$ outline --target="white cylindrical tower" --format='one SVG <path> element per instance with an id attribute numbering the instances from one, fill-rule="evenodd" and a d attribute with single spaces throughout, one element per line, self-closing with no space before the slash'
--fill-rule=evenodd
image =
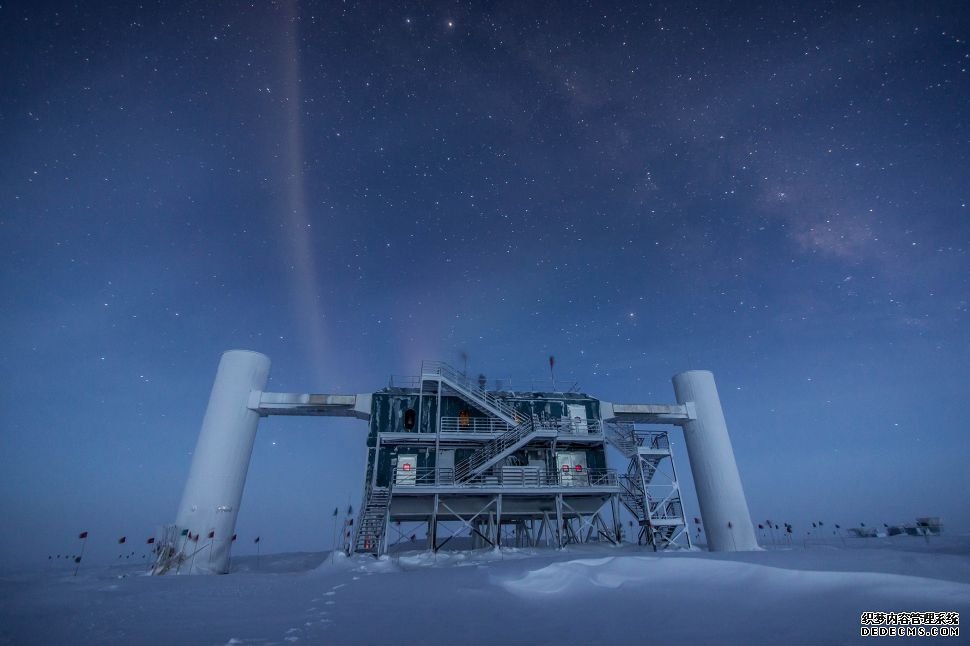
<path id="1" fill-rule="evenodd" d="M 705 531 L 710 551 L 746 551 L 759 549 L 750 516 L 713 375 L 710 371 L 687 371 L 674 376 L 672 380 L 678 404 L 688 404 L 693 418 L 683 425 L 686 445 Z"/>
<path id="2" fill-rule="evenodd" d="M 230 550 L 260 414 L 249 409 L 251 391 L 263 391 L 267 382 L 270 366 L 270 359 L 261 353 L 242 350 L 230 350 L 222 355 L 197 443 L 176 520 L 178 532 L 177 549 L 181 555 L 180 572 L 215 573 L 228 573 Z"/>

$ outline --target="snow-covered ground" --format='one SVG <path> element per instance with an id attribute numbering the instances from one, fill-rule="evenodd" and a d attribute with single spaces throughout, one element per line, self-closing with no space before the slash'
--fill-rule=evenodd
<path id="1" fill-rule="evenodd" d="M 942 536 L 927 540 L 905 537 L 851 541 L 846 545 L 811 545 L 749 553 L 653 553 L 640 547 L 572 546 L 564 550 L 514 550 L 478 552 L 405 553 L 379 561 L 369 557 L 328 557 L 325 553 L 263 556 L 237 558 L 231 575 L 147 577 L 136 566 L 84 570 L 75 578 L 69 570 L 8 574 L 0 577 L 0 643 L 5 644 L 404 644 L 792 644 L 842 644 L 860 640 L 860 614 L 865 611 L 957 611 L 965 620 L 970 614 L 970 537 Z M 970 641 L 965 636 L 943 639 L 944 644 Z"/>

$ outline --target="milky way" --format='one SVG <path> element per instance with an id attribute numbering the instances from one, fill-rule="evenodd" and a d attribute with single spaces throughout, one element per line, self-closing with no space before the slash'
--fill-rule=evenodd
<path id="1" fill-rule="evenodd" d="M 102 538 L 145 533 L 173 519 L 219 355 L 234 347 L 263 351 L 273 359 L 272 390 L 365 393 L 384 386 L 390 374 L 414 374 L 421 358 L 443 359 L 522 388 L 548 377 L 548 356 L 556 356 L 556 378 L 614 402 L 672 402 L 671 374 L 694 367 L 716 374 L 753 517 L 792 521 L 908 522 L 918 515 L 941 515 L 950 528 L 969 530 L 966 419 L 959 414 L 970 384 L 970 130 L 970 13 L 959 3 L 669 3 L 254 3 L 73 4 L 52 2 L 0 6 L 0 330 L 4 334 L 0 477 L 0 512 L 22 532 L 0 544 L 3 561 L 46 556 L 85 529 Z M 263 534 L 267 550 L 327 548 L 332 508 L 357 502 L 363 478 L 363 423 L 274 417 L 261 426 L 240 518 L 240 534 Z"/>

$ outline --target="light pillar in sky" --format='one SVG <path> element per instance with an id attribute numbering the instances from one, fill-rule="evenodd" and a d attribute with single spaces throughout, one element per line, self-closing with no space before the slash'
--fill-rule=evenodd
<path id="1" fill-rule="evenodd" d="M 270 359 L 263 354 L 242 350 L 230 350 L 222 355 L 197 443 L 176 520 L 178 532 L 188 532 L 177 540 L 184 564 L 180 567 L 180 572 L 228 573 L 231 545 L 260 415 L 249 408 L 251 392 L 265 389 L 270 368 Z"/>
<path id="2" fill-rule="evenodd" d="M 686 445 L 705 531 L 710 551 L 746 551 L 759 550 L 713 375 L 710 371 L 688 371 L 673 376 L 673 385 L 678 403 L 687 405 L 692 419 L 683 425 Z"/>

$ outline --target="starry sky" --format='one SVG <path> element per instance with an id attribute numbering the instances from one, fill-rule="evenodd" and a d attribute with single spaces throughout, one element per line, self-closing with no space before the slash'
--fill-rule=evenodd
<path id="1" fill-rule="evenodd" d="M 0 513 L 6 520 L 0 563 L 46 562 L 49 554 L 77 550 L 77 532 L 89 530 L 92 557 L 115 559 L 121 534 L 140 547 L 156 526 L 173 521 L 220 353 L 231 348 L 255 349 L 272 357 L 271 391 L 371 393 L 396 375 L 416 374 L 421 359 L 442 359 L 522 388 L 549 378 L 548 356 L 556 356 L 556 379 L 612 402 L 672 403 L 671 374 L 690 368 L 711 369 L 717 379 L 753 518 L 792 522 L 799 533 L 811 520 L 871 525 L 939 514 L 949 531 L 970 531 L 967 403 L 970 388 L 970 10 L 961 2 L 580 3 L 576 2 L 283 2 L 3 3 L 0 14 L 0 353 L 5 376 L 0 394 Z M 365 423 L 323 418 L 269 418 L 261 423 L 239 520 L 240 554 L 261 534 L 265 551 L 328 549 L 333 507 L 358 504 L 363 478 Z M 689 516 L 698 515 L 679 429 L 674 429 Z"/>

